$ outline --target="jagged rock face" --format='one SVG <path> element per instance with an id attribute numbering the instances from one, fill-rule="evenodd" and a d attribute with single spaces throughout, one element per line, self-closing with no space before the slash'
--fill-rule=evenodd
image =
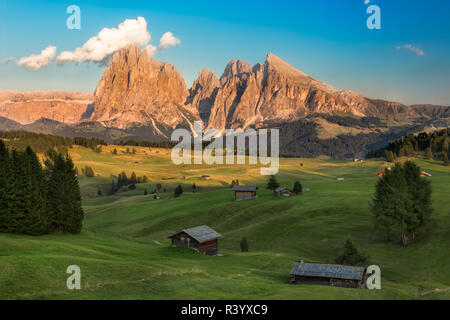
<path id="1" fill-rule="evenodd" d="M 209 127 L 221 130 L 228 128 L 247 128 L 264 121 L 291 121 L 305 116 L 311 113 L 348 112 L 359 113 L 351 107 L 347 105 L 331 86 L 316 80 L 291 66 L 273 54 L 269 54 L 264 65 L 258 64 L 253 67 L 246 63 L 239 60 L 229 62 L 220 80 L 221 86 L 214 100 L 209 119 Z"/>
<path id="2" fill-rule="evenodd" d="M 153 125 L 157 131 L 165 126 L 173 128 L 179 125 L 189 125 L 194 119 L 198 119 L 197 112 L 184 106 L 188 92 L 184 79 L 174 66 L 151 59 L 146 52 L 135 46 L 130 46 L 114 54 L 109 65 L 95 91 L 95 109 L 91 119 L 97 121 L 109 127 L 125 128 L 137 125 Z"/>
<path id="3" fill-rule="evenodd" d="M 185 104 L 191 108 L 198 111 L 201 119 L 206 125 L 208 124 L 212 106 L 213 106 L 218 91 L 221 86 L 220 82 L 216 75 L 207 69 L 203 69 L 199 75 L 198 79 L 194 81 L 192 88 L 189 91 L 189 95 L 187 99 Z"/>
<path id="4" fill-rule="evenodd" d="M 240 128 L 256 127 L 263 122 L 288 122 L 297 120 L 313 114 L 335 114 L 362 117 L 375 117 L 392 121 L 404 122 L 408 119 L 426 118 L 430 119 L 448 117 L 449 108 L 438 106 L 429 106 L 429 108 L 408 107 L 399 103 L 380 100 L 372 100 L 350 90 L 342 91 L 337 91 L 329 85 L 319 81 L 294 68 L 284 61 L 273 54 L 269 54 L 264 64 L 258 64 L 252 67 L 247 63 L 239 60 L 232 60 L 227 66 L 220 80 L 220 88 L 216 82 L 210 87 L 206 84 L 202 84 L 199 88 L 209 88 L 204 93 L 195 88 L 196 96 L 201 96 L 208 103 L 201 108 L 202 118 L 206 118 L 209 109 L 208 128 L 223 130 L 229 128 L 235 129 Z M 200 82 L 203 75 L 196 83 Z"/>
<path id="5" fill-rule="evenodd" d="M 93 98 L 92 94 L 86 93 L 77 93 L 58 91 L 51 91 L 43 92 L 39 91 L 31 92 L 4 91 L 0 93 L 0 116 L 17 122 L 23 125 L 29 124 L 41 119 L 49 119 L 64 123 L 71 124 L 76 123 L 90 116 L 90 106 L 93 102 Z"/>

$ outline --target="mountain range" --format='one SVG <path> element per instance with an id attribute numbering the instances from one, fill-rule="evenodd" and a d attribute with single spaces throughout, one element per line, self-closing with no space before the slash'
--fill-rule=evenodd
<path id="1" fill-rule="evenodd" d="M 0 91 L 0 130 L 23 130 L 67 136 L 97 137 L 112 142 L 122 140 L 164 141 L 170 139 L 170 134 L 174 129 L 183 127 L 192 129 L 194 121 L 203 120 L 206 129 L 217 129 L 280 128 L 281 153 L 288 156 L 312 156 L 327 155 L 337 158 L 360 156 L 408 133 L 450 127 L 450 106 L 420 105 L 407 106 L 400 103 L 368 98 L 351 90 L 340 91 L 298 70 L 273 54 L 268 54 L 265 63 L 252 66 L 242 60 L 234 60 L 229 62 L 220 78 L 207 69 L 202 70 L 190 89 L 174 65 L 155 60 L 137 46 L 130 46 L 115 53 L 106 68 L 94 94 L 55 91 L 26 93 L 11 91 Z"/>

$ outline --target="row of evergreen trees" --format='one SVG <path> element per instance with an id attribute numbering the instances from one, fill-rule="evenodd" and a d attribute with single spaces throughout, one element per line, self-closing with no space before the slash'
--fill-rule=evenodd
<path id="1" fill-rule="evenodd" d="M 81 231 L 84 215 L 81 205 L 80 190 L 73 163 L 69 156 L 53 151 L 48 152 L 43 167 L 35 152 L 28 146 L 25 151 L 9 150 L 1 139 L 0 142 L 0 232 L 33 235 L 41 235 L 55 231 L 73 233 L 77 233 Z"/>
<path id="2" fill-rule="evenodd" d="M 423 132 L 417 135 L 411 134 L 401 139 L 392 142 L 384 148 L 367 153 L 367 158 L 385 157 L 388 161 L 393 162 L 398 158 L 396 157 L 421 155 L 430 160 L 433 159 L 443 161 L 445 165 L 450 165 L 448 158 L 450 157 L 450 128 L 430 133 Z"/>
<path id="3" fill-rule="evenodd" d="M 81 146 L 89 148 L 98 153 L 102 151 L 102 146 L 106 146 L 107 144 L 104 140 L 93 138 L 76 137 L 72 139 L 70 138 L 47 134 L 37 133 L 22 131 L 0 131 L 0 139 L 5 139 L 5 142 L 9 148 L 24 151 L 28 146 L 32 146 L 34 152 L 43 153 L 51 149 L 55 149 L 62 153 L 66 153 L 67 149 L 75 145 Z"/>

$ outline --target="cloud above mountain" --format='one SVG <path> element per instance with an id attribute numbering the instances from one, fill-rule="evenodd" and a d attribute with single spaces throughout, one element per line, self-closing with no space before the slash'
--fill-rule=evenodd
<path id="1" fill-rule="evenodd" d="M 40 54 L 34 54 L 27 57 L 24 57 L 20 59 L 15 62 L 17 65 L 25 67 L 25 68 L 37 70 L 42 69 L 42 68 L 47 66 L 54 58 L 56 54 L 56 47 L 54 46 L 50 46 L 43 50 L 42 50 Z"/>
<path id="2" fill-rule="evenodd" d="M 420 56 L 424 56 L 425 55 L 424 51 L 410 44 L 406 44 L 406 45 L 397 46 L 396 49 L 399 50 L 407 50 L 416 54 Z"/>
<path id="3" fill-rule="evenodd" d="M 104 61 L 117 51 L 129 45 L 135 45 L 142 46 L 148 43 L 151 39 L 150 33 L 147 29 L 147 23 L 145 19 L 139 16 L 136 20 L 128 19 L 124 21 L 116 28 L 105 28 L 101 30 L 99 34 L 91 38 L 85 43 L 81 47 L 77 48 L 73 51 L 64 51 L 58 56 L 57 61 L 59 63 L 72 62 L 93 62 L 100 63 Z"/>
<path id="4" fill-rule="evenodd" d="M 162 36 L 158 47 L 150 44 L 151 38 L 146 19 L 141 16 L 136 19 L 127 19 L 121 23 L 115 28 L 103 28 L 97 35 L 92 37 L 81 46 L 71 51 L 64 51 L 59 54 L 55 61 L 60 65 L 65 63 L 72 62 L 78 63 L 85 62 L 91 62 L 101 64 L 105 64 L 114 53 L 130 45 L 136 45 L 140 47 L 146 46 L 145 48 L 149 55 L 152 56 L 168 48 L 180 44 L 181 40 L 175 37 L 171 32 L 167 32 Z M 20 59 L 15 63 L 26 68 L 37 70 L 47 66 L 54 60 L 56 53 L 56 46 L 51 46 L 41 51 L 41 54 L 35 54 Z M 6 61 L 5 59 L 5 63 L 12 61 Z"/>
<path id="5" fill-rule="evenodd" d="M 152 57 L 156 54 L 168 48 L 181 44 L 181 40 L 177 38 L 170 32 L 166 32 L 161 38 L 159 47 L 153 46 L 155 45 L 149 44 L 145 49 L 151 58 Z"/>

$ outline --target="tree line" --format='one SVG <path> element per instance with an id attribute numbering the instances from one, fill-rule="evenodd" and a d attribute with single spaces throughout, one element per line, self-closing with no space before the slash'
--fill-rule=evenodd
<path id="1" fill-rule="evenodd" d="M 121 172 L 117 177 L 117 182 L 113 179 L 111 184 L 111 188 L 109 193 L 110 195 L 115 194 L 123 187 L 126 186 L 130 189 L 133 190 L 136 188 L 135 184 L 146 183 L 148 182 L 148 177 L 145 175 L 141 177 L 140 176 L 138 177 L 135 172 L 132 172 L 131 176 L 129 178 L 125 172 Z"/>
<path id="2" fill-rule="evenodd" d="M 72 148 L 75 145 L 81 146 L 89 148 L 98 153 L 102 151 L 101 146 L 106 146 L 107 144 L 104 140 L 93 138 L 76 137 L 72 139 L 54 135 L 37 133 L 22 131 L 0 131 L 0 139 L 3 139 L 5 144 L 10 148 L 23 151 L 29 146 L 37 153 L 44 153 L 48 150 L 55 149 L 59 152 L 65 154 L 68 148 Z"/>
<path id="3" fill-rule="evenodd" d="M 388 161 L 393 162 L 399 157 L 406 156 L 415 156 L 420 155 L 430 160 L 435 159 L 433 160 L 443 161 L 446 166 L 450 165 L 449 159 L 450 153 L 450 128 L 429 133 L 423 132 L 417 135 L 411 134 L 401 139 L 391 142 L 388 146 L 368 153 L 366 157 L 369 158 L 374 158 L 385 157 Z"/>
<path id="4" fill-rule="evenodd" d="M 81 198 L 79 185 L 73 163 L 69 156 L 52 150 L 47 152 L 43 166 L 34 151 L 29 146 L 23 151 L 18 151 L 14 148 L 10 151 L 2 140 L 0 140 L 0 232 L 33 235 L 41 235 L 55 232 L 80 233 L 84 214 L 81 204 Z"/>

